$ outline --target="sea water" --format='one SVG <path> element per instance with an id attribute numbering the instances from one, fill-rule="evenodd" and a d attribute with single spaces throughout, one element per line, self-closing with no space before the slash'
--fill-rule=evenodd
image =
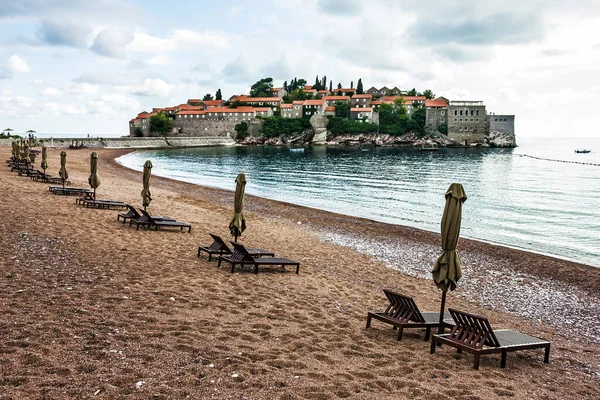
<path id="1" fill-rule="evenodd" d="M 139 151 L 120 157 L 117 161 L 128 167 L 141 170 L 146 159 L 152 160 L 154 174 L 211 187 L 234 190 L 236 174 L 245 172 L 247 180 L 246 193 L 267 198 L 369 219 L 439 232 L 445 192 L 452 182 L 462 183 L 468 196 L 463 208 L 461 236 L 555 256 L 600 267 L 600 164 L 600 148 L 600 139 L 557 139 L 521 138 L 517 149 L 441 149 L 435 152 L 393 147 L 363 148 L 314 146 L 297 152 L 287 147 L 224 147 Z M 574 149 L 591 148 L 592 154 L 576 154 Z"/>

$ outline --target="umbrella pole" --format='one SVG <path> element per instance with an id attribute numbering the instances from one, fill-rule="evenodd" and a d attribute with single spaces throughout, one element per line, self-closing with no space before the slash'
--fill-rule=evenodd
<path id="1" fill-rule="evenodd" d="M 447 291 L 445 289 L 442 294 L 441 306 L 439 324 L 438 330 L 438 334 L 443 334 L 444 332 L 444 327 L 443 322 L 444 318 L 444 314 L 446 299 L 446 295 Z"/>
<path id="2" fill-rule="evenodd" d="M 237 227 L 235 230 L 234 238 L 234 242 L 238 243 L 237 242 L 238 234 Z"/>
<path id="3" fill-rule="evenodd" d="M 96 200 L 96 188 L 94 188 L 94 194 L 93 192 L 94 200 Z"/>

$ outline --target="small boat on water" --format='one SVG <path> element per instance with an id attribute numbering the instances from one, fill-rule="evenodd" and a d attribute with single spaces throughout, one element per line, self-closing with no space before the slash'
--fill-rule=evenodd
<path id="1" fill-rule="evenodd" d="M 437 146 L 433 145 L 424 145 L 421 147 L 421 151 L 437 151 L 440 149 Z"/>
<path id="2" fill-rule="evenodd" d="M 304 152 L 304 147 L 299 147 L 301 148 L 290 148 L 289 151 L 292 152 L 296 152 L 301 153 L 299 152 Z"/>
<path id="3" fill-rule="evenodd" d="M 591 152 L 591 150 L 585 149 L 578 149 L 580 150 L 575 150 L 576 153 L 582 153 L 586 154 Z"/>

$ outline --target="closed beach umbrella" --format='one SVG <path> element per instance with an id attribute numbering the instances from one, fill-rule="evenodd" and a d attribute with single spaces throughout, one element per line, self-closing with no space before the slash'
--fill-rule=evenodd
<path id="1" fill-rule="evenodd" d="M 151 170 L 153 166 L 150 160 L 147 160 L 144 165 L 143 176 L 143 189 L 141 193 L 143 200 L 143 206 L 145 210 L 152 200 L 150 190 L 150 186 Z"/>
<path id="2" fill-rule="evenodd" d="M 101 181 L 100 178 L 97 173 L 98 163 L 98 157 L 96 152 L 92 152 L 91 154 L 90 165 L 90 170 L 91 174 L 88 180 L 88 181 L 90 185 L 94 190 L 94 201 L 96 198 L 96 190 L 100 185 Z"/>
<path id="3" fill-rule="evenodd" d="M 447 191 L 445 195 L 446 201 L 441 223 L 441 241 L 443 252 L 438 258 L 434 266 L 432 273 L 434 282 L 443 293 L 441 307 L 439 332 L 443 333 L 443 318 L 445 306 L 446 294 L 448 289 L 453 291 L 462 275 L 460 257 L 456 250 L 459 238 L 462 214 L 462 205 L 467 198 L 466 194 L 462 185 L 458 183 L 452 183 Z"/>
<path id="4" fill-rule="evenodd" d="M 14 158 L 17 159 L 18 153 L 19 151 L 18 146 L 18 142 L 13 140 L 11 144 L 12 146 L 12 153 Z"/>
<path id="5" fill-rule="evenodd" d="M 67 163 L 66 157 L 67 155 L 65 151 L 62 151 L 60 154 L 61 159 L 60 164 L 61 162 L 61 167 L 59 172 L 59 176 L 61 177 L 63 185 L 64 190 L 65 182 L 69 177 L 68 172 L 66 166 L 66 161 Z"/>
<path id="6" fill-rule="evenodd" d="M 28 165 L 30 161 L 29 146 L 25 144 L 23 152 L 24 156 L 24 159 L 26 166 Z"/>
<path id="7" fill-rule="evenodd" d="M 47 159 L 47 150 L 46 146 L 43 146 L 42 149 L 42 158 L 41 167 L 43 170 L 44 176 L 46 173 L 46 169 L 48 168 Z"/>
<path id="8" fill-rule="evenodd" d="M 236 188 L 234 200 L 234 214 L 230 222 L 229 227 L 231 233 L 234 237 L 234 239 L 237 243 L 237 237 L 241 236 L 242 232 L 246 229 L 246 223 L 245 218 L 243 214 L 243 205 L 246 181 L 245 174 L 243 173 L 239 173 L 235 181 L 236 183 Z"/>
<path id="9" fill-rule="evenodd" d="M 20 155 L 20 143 L 18 140 L 13 142 L 15 150 L 15 158 L 17 161 L 20 160 L 21 156 Z"/>

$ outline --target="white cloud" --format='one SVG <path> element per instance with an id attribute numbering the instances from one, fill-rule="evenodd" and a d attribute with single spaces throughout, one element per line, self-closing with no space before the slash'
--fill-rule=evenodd
<path id="1" fill-rule="evenodd" d="M 196 51 L 206 51 L 206 49 L 223 49 L 229 47 L 229 42 L 225 33 L 216 31 L 210 31 L 200 32 L 183 29 L 174 29 L 164 38 L 153 36 L 143 31 L 137 30 L 133 33 L 134 38 L 132 42 L 127 46 L 128 50 L 138 53 L 146 53 L 155 54 L 166 53 L 179 50 Z"/>
<path id="2" fill-rule="evenodd" d="M 98 85 L 86 83 L 71 82 L 64 85 L 64 90 L 69 93 L 84 94 L 93 94 L 98 93 L 100 89 Z"/>
<path id="3" fill-rule="evenodd" d="M 140 96 L 146 96 L 167 97 L 171 95 L 173 88 L 171 85 L 159 78 L 153 79 L 145 79 L 143 84 L 137 85 L 129 85 L 118 87 L 121 90 Z"/>
<path id="4" fill-rule="evenodd" d="M 169 65 L 174 63 L 174 62 L 168 55 L 164 54 L 159 54 L 147 60 L 147 64 L 152 65 Z"/>
<path id="5" fill-rule="evenodd" d="M 24 59 L 15 54 L 11 55 L 13 56 L 10 56 L 6 64 L 7 69 L 12 72 L 20 73 L 23 72 L 30 72 L 31 70 L 30 66 L 27 63 Z"/>
<path id="6" fill-rule="evenodd" d="M 110 57 L 119 58 L 125 58 L 126 54 L 125 46 L 133 40 L 133 34 L 131 31 L 112 28 L 105 28 L 98 33 L 90 49 L 91 50 L 99 54 Z"/>
<path id="7" fill-rule="evenodd" d="M 61 96 L 65 93 L 64 92 L 55 88 L 49 87 L 44 89 L 43 89 L 41 93 L 45 96 Z"/>

